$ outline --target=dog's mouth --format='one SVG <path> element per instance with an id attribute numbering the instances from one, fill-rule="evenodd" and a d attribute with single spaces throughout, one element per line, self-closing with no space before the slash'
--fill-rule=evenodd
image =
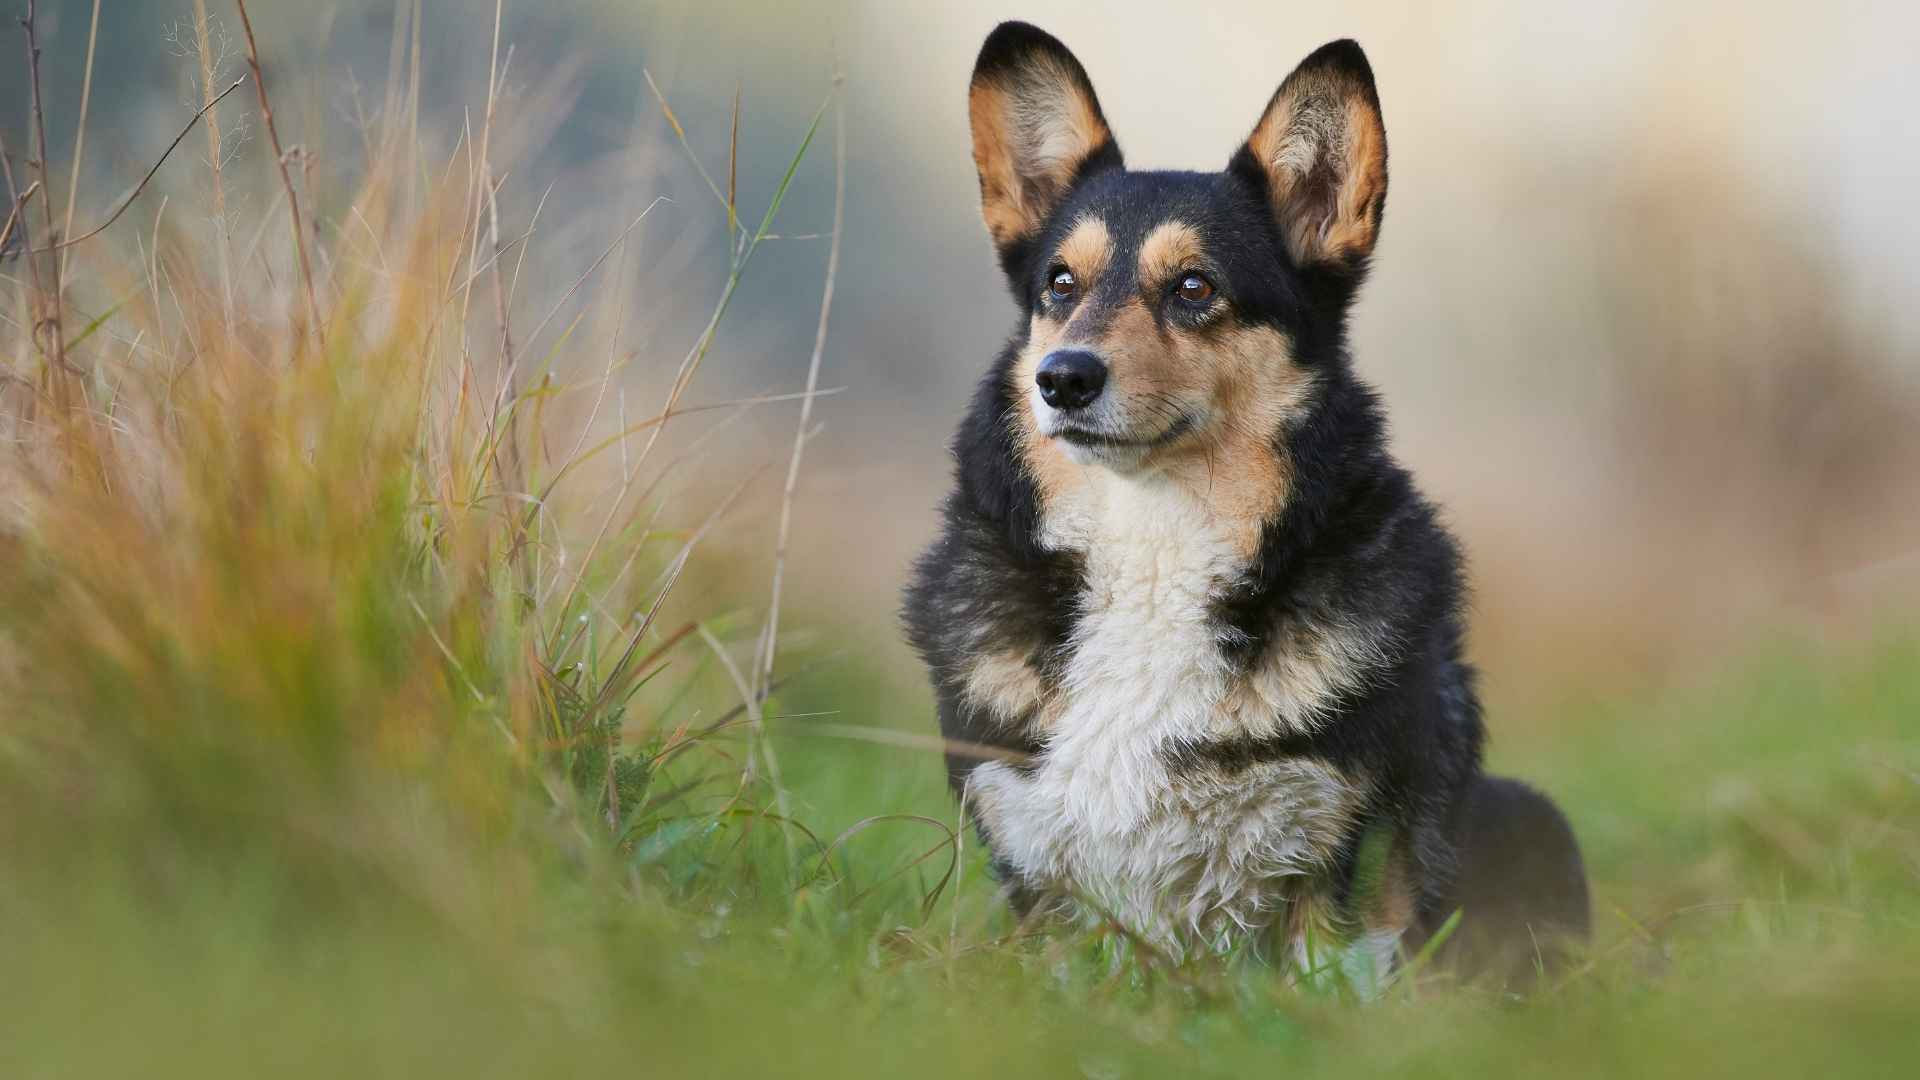
<path id="1" fill-rule="evenodd" d="M 1183 414 L 1160 432 L 1144 437 L 1112 434 L 1071 425 L 1062 425 L 1052 433 L 1054 437 L 1073 445 L 1091 449 L 1109 449 L 1142 452 L 1163 447 L 1177 440 L 1195 427 L 1193 416 Z"/>

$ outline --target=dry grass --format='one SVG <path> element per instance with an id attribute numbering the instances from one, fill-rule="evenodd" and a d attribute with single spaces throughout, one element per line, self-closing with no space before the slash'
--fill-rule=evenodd
<path id="1" fill-rule="evenodd" d="M 820 348 L 800 393 L 695 405 L 687 395 L 825 112 L 817 114 L 756 228 L 745 228 L 731 192 L 721 195 L 730 237 L 727 284 L 652 415 L 629 416 L 618 346 L 577 331 L 592 313 L 584 291 L 661 203 L 656 199 L 581 266 L 529 327 L 511 317 L 540 221 L 502 221 L 503 166 L 489 155 L 547 117 L 512 113 L 503 93 L 497 16 L 486 111 L 445 161 L 422 156 L 415 99 L 395 93 L 364 125 L 362 183 L 347 197 L 294 183 L 304 150 L 281 143 L 250 22 L 242 25 L 279 193 L 262 219 L 230 234 L 223 194 L 251 183 L 217 147 L 208 160 L 214 227 L 169 218 L 152 171 L 96 228 L 63 241 L 44 182 L 18 195 L 16 206 L 38 196 L 49 225 L 8 269 L 8 316 L 0 328 L 0 547 L 9 778 L 81 818 L 158 806 L 215 819 L 233 805 L 259 806 L 277 826 L 302 829 L 339 814 L 376 831 L 384 811 L 344 807 L 342 783 L 390 785 L 480 817 L 469 824 L 490 836 L 530 813 L 601 822 L 617 850 L 700 807 L 715 818 L 785 799 L 761 720 L 775 677 L 779 574 L 746 678 L 724 680 L 701 661 L 708 649 L 733 669 L 726 612 L 679 612 L 668 599 L 705 539 L 727 529 L 749 483 L 677 517 L 657 496 L 691 460 L 667 454 L 669 428 L 776 400 L 803 403 L 784 496 L 790 502 L 819 380 Z M 219 111 L 242 78 L 204 99 L 167 151 Z M 204 9 L 195 28 L 203 86 L 213 78 Z M 640 691 L 678 708 L 636 711 Z"/>

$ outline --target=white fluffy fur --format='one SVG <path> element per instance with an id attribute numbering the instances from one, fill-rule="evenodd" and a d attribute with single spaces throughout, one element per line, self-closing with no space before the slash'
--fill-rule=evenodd
<path id="1" fill-rule="evenodd" d="M 1029 773 L 1000 762 L 982 765 L 971 775 L 969 797 L 1002 856 L 1029 882 L 1083 899 L 1168 950 L 1224 949 L 1246 934 L 1272 925 L 1284 909 L 1287 879 L 1319 870 L 1347 828 L 1358 793 L 1353 780 L 1325 763 L 1300 760 L 1261 763 L 1229 775 L 1197 770 L 1175 776 L 1166 763 L 1167 748 L 1185 742 L 1311 726 L 1331 694 L 1364 674 L 1375 652 L 1362 635 L 1319 634 L 1305 651 L 1288 639 L 1251 679 L 1237 678 L 1220 655 L 1207 614 L 1215 591 L 1240 572 L 1242 558 L 1194 497 L 1152 474 L 1123 477 L 1095 467 L 1082 486 L 1050 507 L 1042 538 L 1048 545 L 1085 553 L 1088 585 L 1067 671 L 1044 707 L 1047 752 Z"/>

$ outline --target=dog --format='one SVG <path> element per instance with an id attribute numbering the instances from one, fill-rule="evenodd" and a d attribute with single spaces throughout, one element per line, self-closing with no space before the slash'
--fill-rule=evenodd
<path id="1" fill-rule="evenodd" d="M 1588 931 L 1588 897 L 1582 861 L 1566 818 L 1539 792 L 1481 772 L 1484 725 L 1466 650 L 1461 550 L 1386 446 L 1382 408 L 1348 356 L 1347 318 L 1378 238 L 1387 188 L 1387 145 L 1375 80 L 1361 47 L 1346 39 L 1319 48 L 1286 77 L 1222 172 L 1129 171 L 1083 67 L 1055 37 L 1014 21 L 987 37 L 970 79 L 969 116 L 983 218 L 1020 315 L 1017 331 L 978 386 L 953 444 L 957 472 L 938 538 L 916 563 L 903 608 L 908 637 L 931 671 L 951 780 L 1016 911 L 1111 923 L 1172 958 L 1245 949 L 1377 985 L 1427 943 L 1461 974 L 1521 981 L 1557 963 Z"/>

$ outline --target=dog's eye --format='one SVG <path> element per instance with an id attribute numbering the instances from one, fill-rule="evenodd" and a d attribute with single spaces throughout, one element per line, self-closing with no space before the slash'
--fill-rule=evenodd
<path id="1" fill-rule="evenodd" d="M 1067 299 L 1074 295 L 1077 288 L 1077 281 L 1071 272 L 1063 268 L 1055 271 L 1052 276 L 1049 285 L 1049 292 L 1055 299 Z"/>
<path id="2" fill-rule="evenodd" d="M 1176 291 L 1181 298 L 1191 303 L 1203 303 L 1211 299 L 1215 291 L 1213 285 L 1203 277 L 1196 274 L 1189 274 L 1182 279 Z"/>

